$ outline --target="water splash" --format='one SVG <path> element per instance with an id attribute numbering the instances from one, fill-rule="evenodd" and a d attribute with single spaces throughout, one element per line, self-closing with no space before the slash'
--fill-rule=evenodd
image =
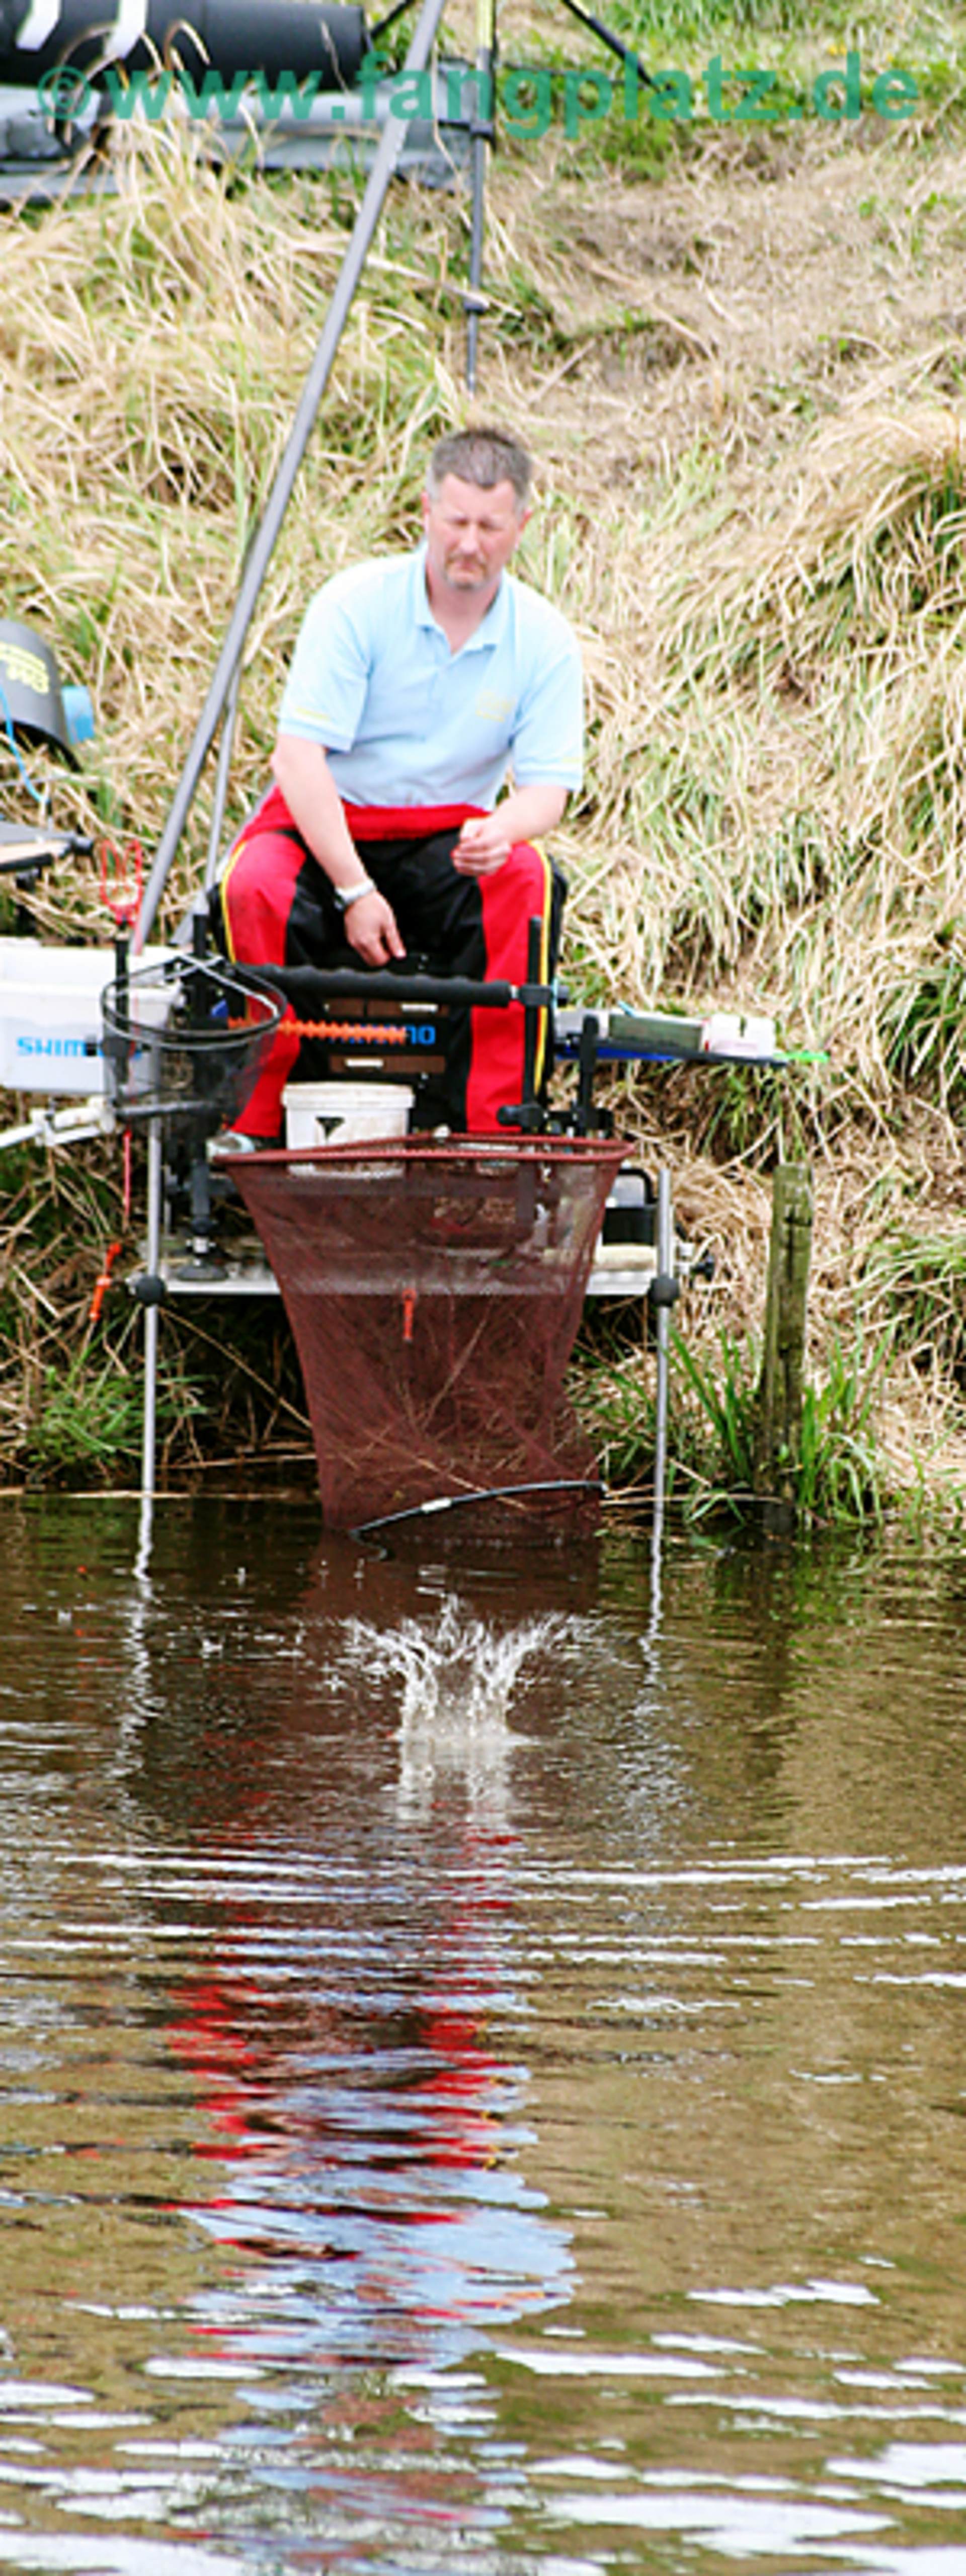
<path id="1" fill-rule="evenodd" d="M 463 1614 L 457 1597 L 449 1596 L 432 1629 L 406 1617 L 389 1633 L 357 1620 L 346 1623 L 345 1640 L 349 1663 L 373 1679 L 399 1678 L 403 1685 L 401 1725 L 454 1722 L 464 1727 L 505 1720 L 508 1705 L 523 1665 L 537 1655 L 570 1642 L 579 1622 L 552 1614 L 529 1621 L 498 1635 L 484 1621 Z"/>
<path id="2" fill-rule="evenodd" d="M 509 1706 L 524 1666 L 552 1649 L 556 1656 L 574 1644 L 575 1631 L 584 1632 L 581 1621 L 552 1614 L 526 1621 L 502 1634 L 463 1610 L 458 1598 L 450 1595 L 431 1628 L 407 1617 L 388 1633 L 356 1620 L 347 1623 L 344 1641 L 348 1666 L 373 1681 L 397 1680 L 401 1683 L 399 1813 L 425 1814 L 442 1774 L 463 1774 L 472 1811 L 492 1825 L 506 1822 L 509 1758 L 513 1745 L 522 1740 L 508 1725 Z"/>

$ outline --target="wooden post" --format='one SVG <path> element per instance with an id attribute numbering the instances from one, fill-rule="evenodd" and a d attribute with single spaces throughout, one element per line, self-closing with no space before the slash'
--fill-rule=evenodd
<path id="1" fill-rule="evenodd" d="M 807 1291 L 813 1224 L 812 1173 L 807 1165 L 781 1164 L 775 1171 L 762 1368 L 756 1396 L 755 1490 L 777 1503 L 781 1524 L 789 1526 L 794 1517 L 795 1473 L 800 1453 Z"/>

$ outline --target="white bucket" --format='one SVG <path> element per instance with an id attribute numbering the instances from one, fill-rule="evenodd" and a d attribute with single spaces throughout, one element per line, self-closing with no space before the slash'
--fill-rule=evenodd
<path id="1" fill-rule="evenodd" d="M 412 1088 L 401 1084 L 333 1082 L 315 1084 L 305 1083 L 289 1085 L 282 1094 L 286 1121 L 286 1145 L 290 1150 L 407 1135 L 414 1096 Z"/>

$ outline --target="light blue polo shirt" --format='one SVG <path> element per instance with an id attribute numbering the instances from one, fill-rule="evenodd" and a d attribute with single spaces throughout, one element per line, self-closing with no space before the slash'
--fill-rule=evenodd
<path id="1" fill-rule="evenodd" d="M 573 790 L 582 778 L 582 673 L 577 639 L 567 621 L 552 604 L 506 571 L 480 626 L 455 654 L 430 610 L 425 583 L 425 548 L 370 562 L 336 574 L 314 597 L 303 622 L 281 707 L 279 731 L 316 741 L 330 754 L 330 768 L 341 797 L 351 804 L 396 807 L 464 803 L 490 809 L 511 763 L 515 785 L 552 784 Z"/>

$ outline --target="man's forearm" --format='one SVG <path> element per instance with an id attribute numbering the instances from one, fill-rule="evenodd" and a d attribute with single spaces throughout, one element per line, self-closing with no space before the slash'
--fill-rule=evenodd
<path id="1" fill-rule="evenodd" d="M 514 790 L 497 805 L 496 814 L 511 843 L 530 841 L 555 828 L 561 819 L 567 803 L 568 790 L 560 786 L 535 784 Z"/>
<path id="2" fill-rule="evenodd" d="M 283 734 L 278 737 L 273 764 L 274 774 L 295 826 L 335 889 L 344 895 L 343 930 L 347 941 L 370 966 L 378 967 L 406 953 L 392 907 L 371 879 L 352 841 L 324 749 L 301 737 Z"/>
<path id="3" fill-rule="evenodd" d="M 335 887 L 346 888 L 361 880 L 366 872 L 349 833 L 340 796 L 331 775 L 325 751 L 318 745 L 299 736 L 280 734 L 273 759 L 273 773 L 297 829 Z"/>

